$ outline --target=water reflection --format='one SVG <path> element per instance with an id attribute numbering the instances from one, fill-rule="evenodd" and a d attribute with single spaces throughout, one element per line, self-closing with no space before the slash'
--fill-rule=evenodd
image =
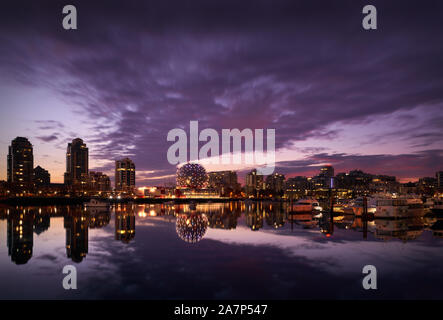
<path id="1" fill-rule="evenodd" d="M 135 238 L 135 209 L 131 206 L 117 206 L 115 209 L 115 239 L 127 244 L 128 243 Z"/>
<path id="2" fill-rule="evenodd" d="M 201 214 L 196 212 L 194 212 L 187 214 L 178 214 L 176 221 L 176 231 L 179 238 L 186 242 L 191 243 L 196 243 L 202 240 L 208 228 L 208 219 L 205 214 Z"/>
<path id="3" fill-rule="evenodd" d="M 399 240 L 403 242 L 413 241 L 421 238 L 426 231 L 436 239 L 443 238 L 443 217 L 433 215 L 413 214 L 392 219 L 376 219 L 371 221 L 351 214 L 325 212 L 298 212 L 291 210 L 287 203 L 257 202 L 232 202 L 228 203 L 212 203 L 198 204 L 194 207 L 183 204 L 116 205 L 111 210 L 101 208 L 85 210 L 82 206 L 38 207 L 0 207 L 0 220 L 6 220 L 8 256 L 14 264 L 25 264 L 33 257 L 34 233 L 38 236 L 44 234 L 51 228 L 51 219 L 58 217 L 62 218 L 65 231 L 65 239 L 66 257 L 79 264 L 85 259 L 89 251 L 89 229 L 97 231 L 103 229 L 106 235 L 113 227 L 110 222 L 114 213 L 114 230 L 109 234 L 118 241 L 127 244 L 135 239 L 136 220 L 143 226 L 149 221 L 164 221 L 168 223 L 175 223 L 175 230 L 178 238 L 188 243 L 196 243 L 201 241 L 210 229 L 240 232 L 247 238 L 249 231 L 262 232 L 297 236 L 297 230 L 307 230 L 312 235 L 321 234 L 326 238 L 334 239 L 337 232 L 337 240 L 347 232 L 352 240 L 365 239 L 372 241 L 390 241 Z M 225 234 L 229 238 L 229 232 Z"/>
<path id="4" fill-rule="evenodd" d="M 73 262 L 80 263 L 86 256 L 88 252 L 88 234 L 89 224 L 88 213 L 80 208 L 76 208 L 76 210 L 70 211 L 64 218 L 64 227 L 66 231 L 66 253 L 68 258 L 72 259 Z"/>
<path id="5" fill-rule="evenodd" d="M 10 209 L 7 221 L 7 238 L 8 254 L 13 262 L 19 265 L 21 264 L 25 264 L 32 258 L 33 244 L 33 234 L 34 212 L 30 209 Z"/>
<path id="6" fill-rule="evenodd" d="M 89 220 L 89 228 L 94 229 L 98 229 L 103 228 L 109 224 L 111 219 L 111 216 L 110 211 L 102 208 L 98 208 L 96 209 L 88 209 L 90 217 Z"/>
<path id="7" fill-rule="evenodd" d="M 415 240 L 423 233 L 425 225 L 423 219 L 417 217 L 415 218 L 410 218 L 406 219 L 396 220 L 379 219 L 375 220 L 376 231 L 375 232 L 375 237 L 382 240 L 390 240 L 395 238 L 407 242 L 405 241 Z"/>

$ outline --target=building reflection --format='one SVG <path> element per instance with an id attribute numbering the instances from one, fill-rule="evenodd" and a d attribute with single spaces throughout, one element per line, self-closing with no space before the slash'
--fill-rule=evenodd
<path id="1" fill-rule="evenodd" d="M 388 240 L 397 239 L 404 241 L 404 242 L 417 239 L 422 233 L 424 228 L 424 222 L 421 218 L 417 217 L 416 218 L 400 219 L 379 219 L 375 220 L 375 224 L 376 228 L 375 233 L 375 238 L 386 241 Z"/>
<path id="2" fill-rule="evenodd" d="M 284 209 L 282 205 L 278 203 L 279 204 L 273 205 L 271 204 L 265 214 L 265 218 L 267 225 L 271 226 L 275 229 L 277 229 L 283 227 L 285 223 L 285 219 L 286 215 Z"/>
<path id="3" fill-rule="evenodd" d="M 263 218 L 266 213 L 266 211 L 263 203 L 259 202 L 254 202 L 256 203 L 250 203 L 245 205 L 245 215 L 246 225 L 253 231 L 257 231 L 263 227 Z"/>
<path id="4" fill-rule="evenodd" d="M 201 214 L 194 211 L 195 212 L 184 214 L 186 213 L 179 214 L 176 219 L 176 231 L 179 238 L 186 242 L 191 243 L 196 243 L 202 240 L 207 231 L 208 225 L 209 224 L 207 216 L 205 214 Z"/>
<path id="5" fill-rule="evenodd" d="M 97 229 L 102 228 L 108 225 L 110 222 L 111 217 L 110 212 L 108 209 L 88 209 L 89 221 L 89 228 L 93 229 Z"/>
<path id="6" fill-rule="evenodd" d="M 33 250 L 33 228 L 34 218 L 33 211 L 29 209 L 10 209 L 7 221 L 7 238 L 8 254 L 11 258 L 12 262 L 19 265 L 26 264 L 31 259 Z"/>
<path id="7" fill-rule="evenodd" d="M 328 210 L 327 212 L 323 212 L 321 217 L 319 220 L 319 222 L 320 232 L 326 236 L 327 237 L 328 237 L 332 236 L 334 232 L 334 227 L 333 216 Z"/>
<path id="8" fill-rule="evenodd" d="M 218 209 L 213 207 L 208 210 L 203 210 L 205 211 L 199 209 L 199 214 L 204 212 L 208 219 L 209 226 L 210 228 L 230 230 L 232 229 L 236 229 L 238 219 L 241 214 L 241 212 L 239 208 L 231 206 L 225 204 L 218 208 Z"/>
<path id="9" fill-rule="evenodd" d="M 135 212 L 132 207 L 120 206 L 115 207 L 115 239 L 123 242 L 124 243 L 128 243 L 135 238 Z"/>
<path id="10" fill-rule="evenodd" d="M 38 235 L 39 235 L 48 230 L 49 230 L 50 226 L 50 215 L 47 210 L 40 208 L 36 211 L 36 213 L 34 219 L 34 232 Z"/>
<path id="11" fill-rule="evenodd" d="M 142 220 L 163 220 L 170 223 L 174 223 L 178 237 L 187 243 L 196 243 L 202 240 L 210 228 L 244 232 L 244 228 L 239 229 L 238 225 L 246 226 L 253 231 L 259 231 L 265 226 L 267 232 L 284 233 L 290 228 L 318 230 L 327 237 L 333 236 L 335 227 L 340 236 L 345 232 L 359 233 L 356 237 L 367 239 L 382 241 L 400 240 L 405 242 L 418 239 L 422 234 L 426 233 L 443 239 L 443 219 L 437 215 L 415 216 L 407 218 L 366 220 L 356 216 L 336 213 L 332 216 L 330 211 L 325 211 L 320 214 L 311 212 L 291 213 L 287 204 L 246 201 L 246 202 L 212 203 L 199 203 L 195 208 L 185 204 L 164 203 L 160 204 L 128 205 L 120 204 L 115 207 L 115 239 L 129 244 L 135 237 L 136 214 Z M 86 210 L 81 206 L 12 207 L 8 206 L 0 206 L 0 218 L 7 231 L 7 239 L 8 255 L 14 264 L 25 264 L 33 257 L 34 241 L 38 244 L 38 236 L 51 228 L 51 219 L 55 217 L 63 217 L 66 239 L 66 256 L 79 264 L 88 254 L 89 228 L 94 229 L 104 228 L 110 224 L 111 214 L 109 210 L 99 208 Z"/>
<path id="12" fill-rule="evenodd" d="M 73 262 L 80 263 L 86 256 L 88 252 L 88 237 L 89 221 L 87 212 L 80 208 L 75 208 L 74 210 L 70 210 L 64 217 L 64 227 L 66 230 L 66 247 L 67 257 L 71 259 Z"/>

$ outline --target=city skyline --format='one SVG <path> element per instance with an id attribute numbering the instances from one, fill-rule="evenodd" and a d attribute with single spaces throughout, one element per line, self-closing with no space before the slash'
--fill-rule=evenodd
<path id="1" fill-rule="evenodd" d="M 438 27 L 442 3 L 432 1 L 425 6 L 409 3 L 401 7 L 379 1 L 374 3 L 383 14 L 382 28 L 373 33 L 361 29 L 360 3 L 321 4 L 322 11 L 315 10 L 319 3 L 297 3 L 293 1 L 279 1 L 272 7 L 244 2 L 240 4 L 230 1 L 217 4 L 217 10 L 197 1 L 188 5 L 173 2 L 173 6 L 149 3 L 126 8 L 116 1 L 108 1 L 104 7 L 97 3 L 78 1 L 82 13 L 79 29 L 72 32 L 62 30 L 54 12 L 60 11 L 56 3 L 43 1 L 45 5 L 30 3 L 28 10 L 22 12 L 26 25 L 9 18 L 9 12 L 21 12 L 17 4 L 7 3 L 0 14 L 3 58 L 0 62 L 1 128 L 0 151 L 0 180 L 6 180 L 6 150 L 11 140 L 18 136 L 27 136 L 34 146 L 34 162 L 49 171 L 53 182 L 62 182 L 65 169 L 64 152 L 67 142 L 81 136 L 91 149 L 89 169 L 113 176 L 114 160 L 129 156 L 137 165 L 138 185 L 156 185 L 174 179 L 176 168 L 167 162 L 167 131 L 179 127 L 187 128 L 190 120 L 199 120 L 201 128 L 276 128 L 276 171 L 288 177 L 298 175 L 313 176 L 319 167 L 329 163 L 339 172 L 361 169 L 365 171 L 396 176 L 403 182 L 434 175 L 443 161 L 442 73 L 443 34 Z M 243 175 L 252 168 L 241 166 L 234 169 Z M 406 18 L 410 29 L 404 31 Z M 234 17 L 225 12 L 239 12 Z M 217 170 L 232 170 L 218 166 Z"/>
<path id="2" fill-rule="evenodd" d="M 76 138 L 68 143 L 66 154 L 66 162 L 65 166 L 67 170 L 64 175 L 64 185 L 96 183 L 101 176 L 108 180 L 109 187 L 110 189 L 112 180 L 115 191 L 129 191 L 133 188 L 137 187 L 136 180 L 136 171 L 134 162 L 128 157 L 114 160 L 115 166 L 115 171 L 110 174 L 99 172 L 93 169 L 88 169 L 89 155 L 89 149 L 84 141 L 80 138 Z M 25 157 L 30 157 L 32 162 L 31 166 L 28 165 L 28 183 L 42 184 L 42 178 L 46 181 L 44 184 L 48 185 L 51 177 L 50 172 L 38 164 L 33 168 L 33 154 L 34 150 L 33 145 L 26 137 L 17 137 L 11 141 L 11 146 L 9 146 L 8 167 L 17 166 L 17 164 L 10 159 L 11 155 L 17 147 L 23 149 Z M 398 178 L 394 175 L 389 175 L 372 172 L 365 172 L 360 168 L 355 168 L 348 171 L 341 171 L 334 175 L 335 169 L 331 164 L 326 163 L 320 166 L 312 166 L 318 170 L 310 176 L 306 176 L 298 174 L 287 176 L 276 171 L 270 175 L 263 175 L 260 181 L 263 183 L 269 178 L 279 176 L 283 177 L 283 181 L 293 178 L 310 178 L 321 177 L 334 178 L 344 174 L 348 174 L 353 171 L 362 171 L 362 173 L 374 176 L 388 176 Z M 438 187 L 441 185 L 441 176 L 443 171 L 438 170 L 432 175 L 419 177 L 414 181 L 409 180 L 405 181 L 397 180 L 401 183 L 412 182 L 418 182 L 423 178 L 435 178 Z M 243 170 L 244 175 L 240 181 L 240 186 L 244 185 L 247 189 L 249 175 L 257 171 L 256 168 L 249 170 L 247 169 Z M 206 174 L 210 180 L 211 174 L 220 173 L 234 173 L 237 182 L 237 170 L 218 170 L 216 171 L 208 171 Z M 16 170 L 13 171 L 8 169 L 8 175 L 17 175 Z M 77 167 L 78 173 L 72 171 L 71 167 Z M 331 181 L 325 184 L 330 186 L 334 183 Z M 22 154 L 18 161 L 22 161 Z M 20 171 L 18 175 L 24 175 Z M 208 181 L 208 187 L 212 183 Z M 50 181 L 54 184 L 59 182 Z"/>

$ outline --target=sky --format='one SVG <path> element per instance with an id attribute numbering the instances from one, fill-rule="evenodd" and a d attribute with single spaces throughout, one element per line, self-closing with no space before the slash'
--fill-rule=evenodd
<path id="1" fill-rule="evenodd" d="M 362 29 L 362 9 L 367 1 L 288 1 L 234 0 L 152 1 L 19 1 L 2 4 L 0 19 L 0 179 L 6 179 L 6 161 L 8 145 L 17 136 L 27 136 L 34 147 L 34 164 L 50 170 L 52 182 L 62 182 L 65 169 L 66 144 L 78 136 L 89 146 L 90 170 L 99 170 L 113 176 L 114 160 L 128 156 L 137 164 L 137 185 L 154 185 L 173 181 L 176 168 L 167 161 L 167 151 L 172 143 L 165 140 L 170 129 L 182 128 L 189 132 L 189 121 L 198 120 L 200 129 L 276 129 L 276 171 L 289 177 L 299 175 L 314 176 L 323 164 L 332 164 L 338 173 L 360 168 L 368 173 L 396 175 L 401 181 L 415 180 L 443 169 L 443 3 L 439 1 L 371 1 L 378 13 L 378 29 L 369 31 Z M 62 29 L 62 7 L 67 4 L 75 5 L 78 12 L 78 30 Z M 235 169 L 245 172 L 249 167 L 241 166 Z"/>

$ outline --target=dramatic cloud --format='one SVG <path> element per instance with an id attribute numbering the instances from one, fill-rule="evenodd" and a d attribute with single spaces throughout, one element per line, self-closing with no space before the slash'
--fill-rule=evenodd
<path id="1" fill-rule="evenodd" d="M 81 136 L 89 144 L 97 169 L 112 171 L 112 160 L 126 155 L 134 158 L 138 170 L 146 172 L 140 177 L 150 182 L 162 181 L 176 171 L 166 160 L 167 132 L 174 128 L 188 129 L 190 120 L 198 120 L 201 128 L 275 128 L 277 148 L 288 148 L 294 164 L 305 161 L 309 163 L 331 162 L 341 170 L 361 168 L 408 177 L 431 174 L 441 165 L 443 88 L 443 4 L 439 1 L 397 3 L 374 0 L 379 13 L 379 30 L 366 32 L 361 26 L 363 1 L 228 1 L 160 1 L 141 3 L 137 1 L 73 1 L 79 12 L 78 31 L 64 31 L 61 26 L 63 1 L 20 2 L 4 5 L 0 17 L 0 83 L 30 87 L 44 87 L 72 106 L 72 111 L 84 119 L 80 125 L 88 128 L 87 136 Z M 56 118 L 48 114 L 35 137 L 46 142 L 54 140 L 60 150 L 78 132 L 69 119 Z M 63 136 L 56 141 L 45 130 L 63 130 Z M 307 172 L 297 166 L 281 169 L 290 174 Z M 36 113 L 42 101 L 36 101 Z"/>
<path id="2" fill-rule="evenodd" d="M 44 142 L 50 142 L 58 139 L 56 135 L 52 135 L 48 136 L 42 136 L 36 137 L 39 139 Z"/>

